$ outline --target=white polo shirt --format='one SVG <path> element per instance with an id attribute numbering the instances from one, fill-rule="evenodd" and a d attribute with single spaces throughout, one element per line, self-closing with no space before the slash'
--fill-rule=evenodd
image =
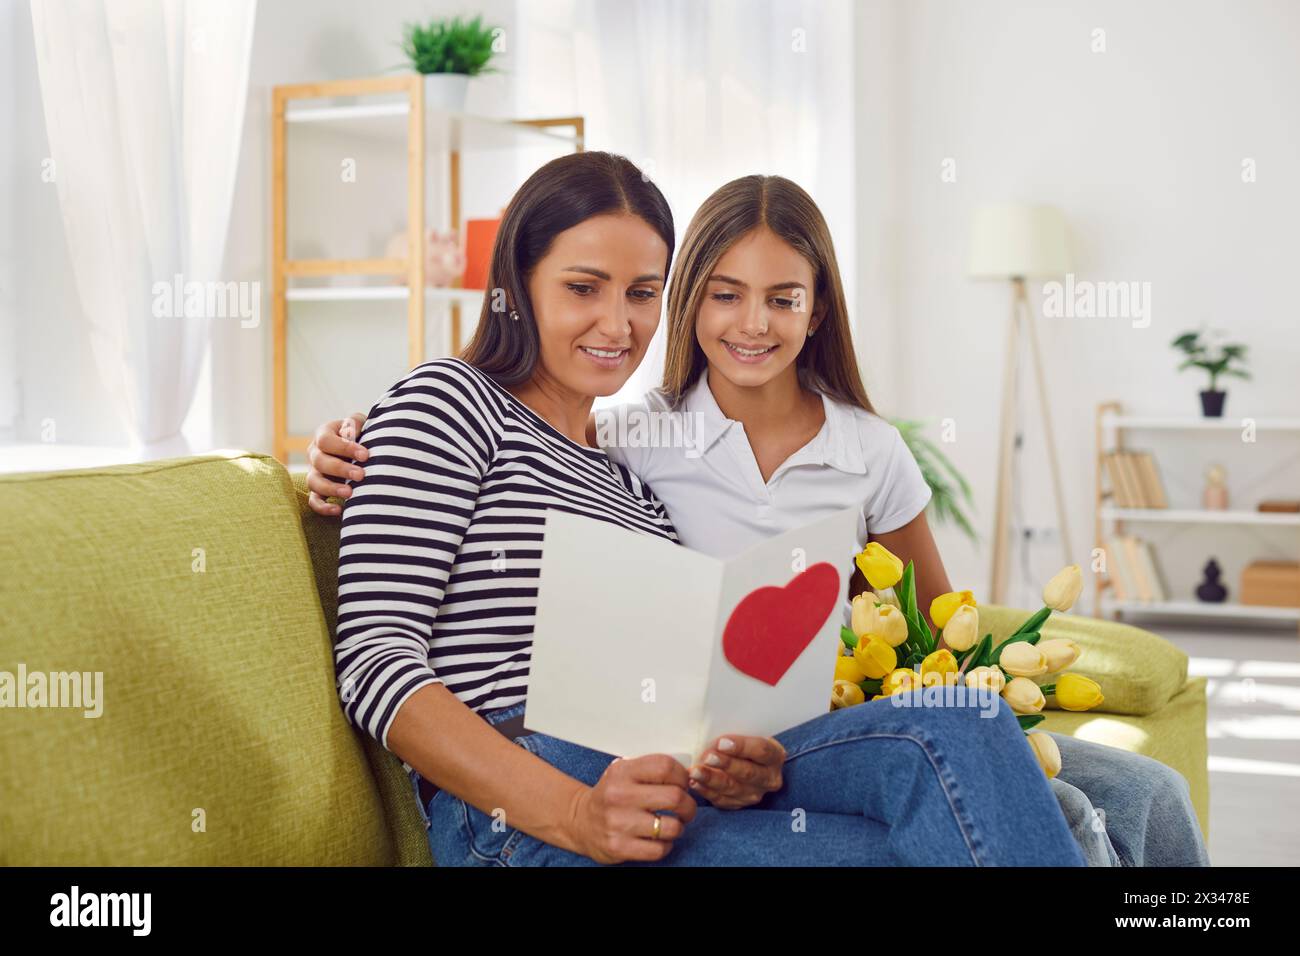
<path id="1" fill-rule="evenodd" d="M 707 383 L 707 368 L 674 413 L 661 389 L 648 392 L 643 403 L 597 411 L 597 438 L 610 457 L 640 475 L 665 505 L 682 543 L 693 549 L 726 559 L 773 535 L 795 529 L 850 507 L 858 509 L 858 550 L 865 546 L 868 536 L 894 530 L 912 521 L 927 505 L 932 493 L 898 429 L 881 417 L 822 395 L 826 421 L 816 436 L 777 468 L 769 481 L 764 482 L 742 423 L 725 418 Z"/>

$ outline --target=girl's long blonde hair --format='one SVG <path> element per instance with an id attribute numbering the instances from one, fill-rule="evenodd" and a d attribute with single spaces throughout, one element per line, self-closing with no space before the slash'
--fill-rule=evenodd
<path id="1" fill-rule="evenodd" d="M 814 308 L 826 312 L 814 335 L 807 339 L 795 362 L 801 383 L 807 388 L 874 413 L 861 379 L 851 339 L 847 307 L 829 229 L 813 199 L 796 183 L 779 176 L 750 175 L 725 184 L 704 201 L 687 228 L 669 287 L 666 360 L 662 388 L 676 406 L 707 367 L 707 360 L 697 340 L 695 328 L 699 309 L 715 266 L 731 246 L 754 229 L 765 226 L 808 260 L 815 270 Z"/>

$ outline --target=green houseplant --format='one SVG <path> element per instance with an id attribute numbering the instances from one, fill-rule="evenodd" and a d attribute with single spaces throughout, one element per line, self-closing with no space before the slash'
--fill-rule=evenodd
<path id="1" fill-rule="evenodd" d="M 1215 332 L 1207 335 L 1203 329 L 1183 333 L 1171 343 L 1173 347 L 1180 350 L 1185 357 L 1178 370 L 1196 367 L 1205 370 L 1210 376 L 1209 389 L 1199 392 L 1204 417 L 1222 417 L 1227 392 L 1217 389 L 1217 381 L 1220 375 L 1249 379 L 1250 375 L 1245 369 L 1234 365 L 1245 365 L 1247 347 L 1243 344 L 1223 343 L 1218 337 L 1221 333 Z"/>
<path id="2" fill-rule="evenodd" d="M 501 32 L 499 28 L 484 25 L 479 15 L 469 20 L 458 18 L 432 20 L 426 24 L 406 23 L 404 27 L 402 50 L 414 70 L 424 75 L 426 105 L 454 112 L 463 112 L 465 103 L 469 77 L 495 71 L 489 65 L 497 51 Z"/>
<path id="3" fill-rule="evenodd" d="M 898 419 L 890 421 L 898 430 L 917 463 L 932 493 L 931 506 L 938 522 L 956 524 L 972 542 L 978 542 L 978 536 L 964 510 L 965 506 L 973 506 L 973 498 L 968 482 L 933 441 L 922 434 L 924 422 Z"/>

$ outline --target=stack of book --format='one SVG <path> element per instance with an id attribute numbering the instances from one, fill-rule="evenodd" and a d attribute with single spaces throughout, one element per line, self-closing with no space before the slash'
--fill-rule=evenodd
<path id="1" fill-rule="evenodd" d="M 1118 451 L 1104 454 L 1103 461 L 1109 477 L 1113 503 L 1122 508 L 1167 508 L 1168 504 L 1159 474 L 1152 456 L 1145 452 Z"/>
<path id="2" fill-rule="evenodd" d="M 1150 543 L 1136 536 L 1112 536 L 1106 544 L 1107 576 L 1115 599 L 1119 601 L 1162 602 L 1168 600 L 1169 589 Z"/>

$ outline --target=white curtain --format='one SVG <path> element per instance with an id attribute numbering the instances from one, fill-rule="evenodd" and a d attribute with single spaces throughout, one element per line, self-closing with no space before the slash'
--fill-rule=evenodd
<path id="1" fill-rule="evenodd" d="M 669 199 L 680 239 L 699 203 L 726 181 L 751 173 L 778 174 L 796 181 L 812 195 L 829 221 L 849 300 L 853 301 L 854 225 L 854 14 L 851 0 L 525 0 L 518 5 L 521 24 L 518 105 L 520 116 L 553 115 L 574 111 L 586 117 L 588 147 L 622 153 L 642 167 Z M 638 399 L 646 388 L 658 385 L 662 373 L 663 327 L 646 359 L 620 394 L 597 404 Z"/>
<path id="2" fill-rule="evenodd" d="M 193 398 L 213 315 L 189 316 L 164 307 L 155 317 L 155 283 L 219 282 L 243 124 L 256 0 L 31 0 L 35 44 L 53 171 L 78 291 L 98 369 L 144 459 L 187 451 L 180 430 Z"/>

